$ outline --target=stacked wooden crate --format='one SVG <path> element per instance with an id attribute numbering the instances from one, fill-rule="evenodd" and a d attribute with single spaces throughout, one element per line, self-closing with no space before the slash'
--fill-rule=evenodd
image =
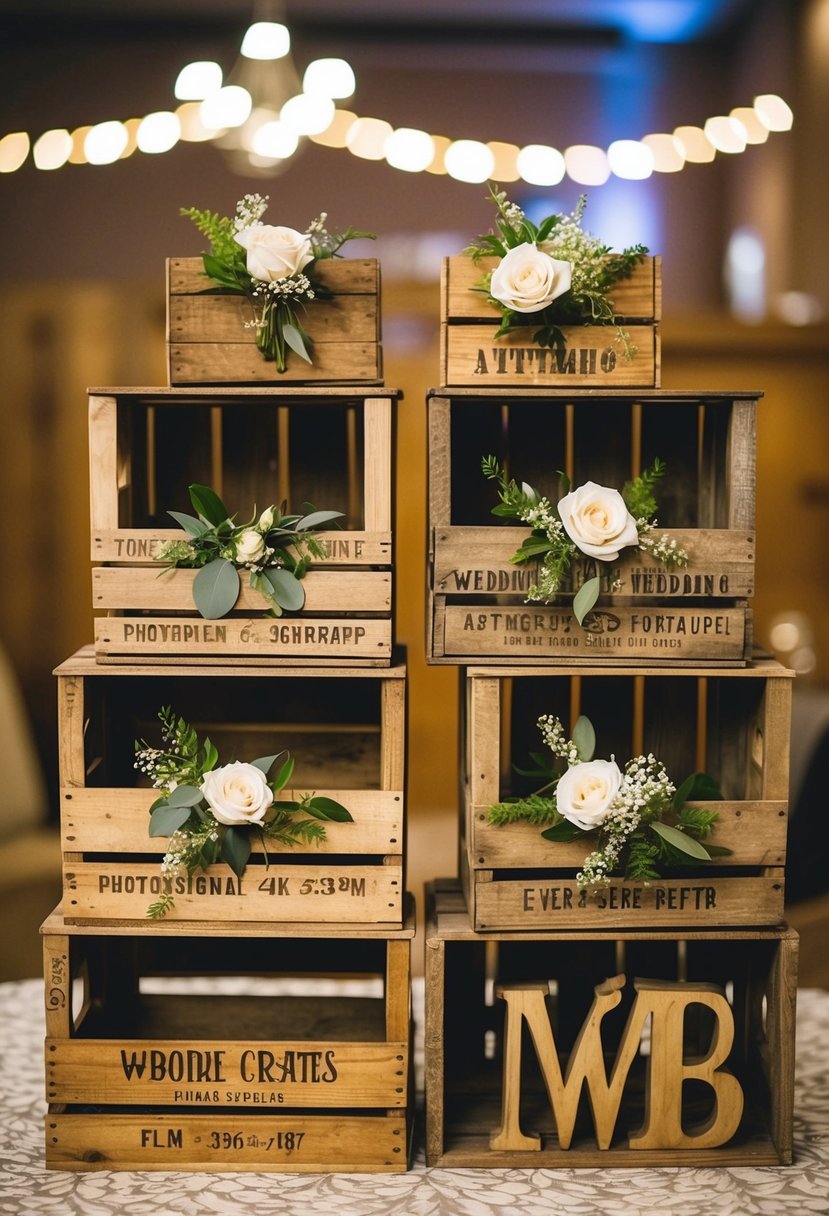
<path id="1" fill-rule="evenodd" d="M 64 901 L 44 927 L 47 1022 L 47 1166 L 61 1169 L 406 1170 L 411 1128 L 410 948 L 415 912 L 405 890 L 406 669 L 392 632 L 395 391 L 382 387 L 377 263 L 342 263 L 325 270 L 340 276 L 320 309 L 313 368 L 295 359 L 282 377 L 260 358 L 234 298 L 202 288 L 189 259 L 178 259 L 169 268 L 170 387 L 94 389 L 90 393 L 91 544 L 95 640 L 58 667 Z M 169 838 L 148 836 L 149 812 L 157 793 L 135 771 L 135 739 L 155 739 L 162 706 L 169 706 L 217 748 L 221 764 L 289 750 L 296 766 L 279 799 L 328 798 L 347 808 L 352 822 L 327 821 L 323 841 L 288 846 L 255 844 L 241 877 L 222 861 L 193 872 L 161 870 Z M 240 518 L 272 503 L 340 511 L 343 526 L 319 535 L 325 552 L 304 575 L 305 607 L 294 615 L 267 616 L 265 600 L 246 588 L 227 615 L 207 621 L 193 606 L 193 569 L 163 570 L 154 559 L 165 542 L 186 536 L 172 527 L 167 511 L 188 511 L 187 485 L 210 485 Z M 174 898 L 163 919 L 146 919 L 149 904 L 166 895 Z"/>
<path id="2" fill-rule="evenodd" d="M 782 923 L 792 674 L 771 660 L 752 657 L 750 598 L 754 584 L 756 392 L 679 392 L 660 389 L 658 328 L 661 292 L 658 260 L 645 262 L 616 305 L 639 351 L 626 364 L 608 331 L 588 326 L 565 329 L 566 355 L 534 348 L 531 329 L 495 341 L 497 314 L 479 290 L 468 259 L 449 259 L 444 273 L 442 386 L 428 397 L 429 481 L 427 653 L 431 662 L 461 666 L 460 880 L 432 891 L 427 938 L 427 1158 L 432 1165 L 488 1166 L 782 1163 L 791 1159 L 793 1040 L 797 937 Z M 711 841 L 728 850 L 644 883 L 617 876 L 591 893 L 577 878 L 596 839 L 549 842 L 536 824 L 491 822 L 489 808 L 529 794 L 541 783 L 525 771 L 540 742 L 535 722 L 544 714 L 560 718 L 567 734 L 581 714 L 596 728 L 596 755 L 620 763 L 640 754 L 657 756 L 677 785 L 690 773 L 707 772 L 719 785 L 723 800 L 698 805 L 719 814 Z M 659 458 L 668 466 L 659 490 L 659 525 L 688 551 L 688 566 L 672 570 L 633 547 L 609 563 L 578 558 L 554 603 L 526 602 L 539 567 L 510 560 L 531 527 L 495 521 L 496 487 L 481 474 L 481 459 L 491 454 L 515 481 L 528 483 L 555 503 L 560 469 L 576 487 L 590 481 L 618 489 Z M 712 1140 L 719 1099 L 703 1084 L 683 1089 L 683 1022 L 680 1014 L 676 1072 L 666 1080 L 664 1044 L 655 1011 L 685 998 L 710 1008 L 686 1019 L 685 1057 L 706 1060 L 729 1035 L 733 1125 Z M 613 1022 L 585 1065 L 594 1031 L 614 1001 L 634 1020 L 639 998 L 653 1002 L 653 1044 L 631 1049 L 624 1023 Z M 602 596 L 580 626 L 573 613 L 573 596 L 594 575 L 602 576 Z M 521 1026 L 527 1021 L 538 1059 L 521 1061 Z M 659 1086 L 680 1095 L 669 1119 Z M 579 1075 L 582 1067 L 594 1117 L 591 1125 Z M 707 1119 L 708 1132 L 682 1130 L 697 1118 Z M 542 1134 L 524 1136 L 521 1121 Z"/>

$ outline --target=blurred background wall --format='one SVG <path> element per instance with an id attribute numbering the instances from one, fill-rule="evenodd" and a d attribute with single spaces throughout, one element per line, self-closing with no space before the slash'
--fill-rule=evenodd
<path id="1" fill-rule="evenodd" d="M 825 0 L 482 0 L 297 0 L 283 6 L 298 69 L 326 54 L 348 58 L 357 76 L 353 111 L 453 138 L 596 146 L 697 123 L 770 92 L 784 96 L 795 112 L 794 128 L 744 152 L 641 181 L 611 180 L 589 191 L 587 227 L 618 247 L 640 240 L 664 257 L 663 383 L 667 388 L 764 389 L 759 428 L 756 636 L 798 667 L 817 690 L 829 679 L 829 471 L 827 231 L 829 8 Z M 56 732 L 52 667 L 91 637 L 86 386 L 165 384 L 163 258 L 201 252 L 202 239 L 177 210 L 191 204 L 228 214 L 248 189 L 271 194 L 269 221 L 301 228 L 322 209 L 335 227 L 351 224 L 377 232 L 382 267 L 386 383 L 406 394 L 399 413 L 398 638 L 410 651 L 410 886 L 456 870 L 456 670 L 424 664 L 425 393 L 438 379 L 439 264 L 493 222 L 484 187 L 429 173 L 407 173 L 307 140 L 277 176 L 243 174 L 211 143 L 181 143 L 164 155 L 135 154 L 112 165 L 69 164 L 50 173 L 27 161 L 16 172 L 0 174 L 0 382 L 0 469 L 4 530 L 0 639 L 19 683 L 36 750 L 35 792 L 44 773 L 43 820 L 56 820 Z M 72 0 L 0 0 L 0 133 L 68 128 L 174 108 L 173 83 L 185 62 L 212 58 L 230 72 L 254 8 L 250 0 Z M 44 914 L 57 898 L 55 834 L 46 832 L 19 854 L 44 859 L 44 874 L 26 878 L 26 894 Z M 567 180 L 552 189 L 513 183 L 510 196 L 541 214 L 573 207 L 582 189 Z M 7 842 L 29 813 L 5 809 Z M 6 974 L 35 972 L 27 961 L 2 963 Z"/>

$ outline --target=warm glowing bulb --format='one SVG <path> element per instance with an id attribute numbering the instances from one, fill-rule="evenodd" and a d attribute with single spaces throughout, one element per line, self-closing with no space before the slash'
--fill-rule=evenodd
<path id="1" fill-rule="evenodd" d="M 328 128 L 323 131 L 310 136 L 312 141 L 321 145 L 336 148 L 345 148 L 347 144 L 347 135 L 357 116 L 353 112 L 337 109 Z"/>
<path id="2" fill-rule="evenodd" d="M 212 139 L 215 135 L 215 130 L 206 128 L 200 117 L 201 105 L 200 101 L 189 101 L 181 104 L 175 111 L 180 123 L 181 131 L 181 139 L 188 142 L 202 142 Z"/>
<path id="3" fill-rule="evenodd" d="M 249 59 L 262 60 L 274 60 L 284 57 L 290 50 L 290 32 L 284 24 L 273 22 L 255 22 L 249 27 L 244 36 L 240 50 L 241 55 Z"/>
<path id="4" fill-rule="evenodd" d="M 664 133 L 654 133 L 643 136 L 641 143 L 648 148 L 653 159 L 653 167 L 656 172 L 666 173 L 677 172 L 683 168 L 685 161 L 685 156 L 681 145 L 675 136 Z"/>
<path id="5" fill-rule="evenodd" d="M 693 163 L 708 163 L 714 160 L 716 152 L 713 146 L 701 128 L 694 126 L 679 126 L 674 131 L 674 136 L 679 142 L 686 161 Z"/>
<path id="6" fill-rule="evenodd" d="M 200 105 L 200 120 L 206 128 L 215 131 L 241 126 L 249 117 L 252 107 L 252 99 L 250 94 L 244 87 L 231 85 L 222 88 L 208 97 Z"/>
<path id="7" fill-rule="evenodd" d="M 389 165 L 400 170 L 410 172 L 421 172 L 433 161 L 435 149 L 433 140 L 427 132 L 411 128 L 397 128 L 388 138 L 385 144 L 385 159 Z"/>
<path id="8" fill-rule="evenodd" d="M 367 117 L 359 117 L 353 122 L 346 136 L 346 145 L 353 154 L 361 158 L 371 160 L 382 160 L 384 156 L 384 150 L 386 142 L 392 133 L 392 128 L 389 123 L 383 120 Z"/>
<path id="9" fill-rule="evenodd" d="M 770 131 L 777 132 L 790 130 L 793 124 L 793 112 L 786 102 L 779 95 L 769 94 L 754 97 L 754 108 L 760 120 Z"/>
<path id="10" fill-rule="evenodd" d="M 769 130 L 759 119 L 753 107 L 736 107 L 730 111 L 730 118 L 738 121 L 744 129 L 747 144 L 763 144 L 768 140 Z"/>
<path id="11" fill-rule="evenodd" d="M 72 150 L 72 139 L 67 129 L 52 129 L 42 134 L 36 142 L 33 149 L 33 158 L 35 166 L 42 170 L 53 170 L 62 167 L 67 161 Z"/>
<path id="12" fill-rule="evenodd" d="M 492 153 L 494 161 L 492 178 L 499 183 L 516 182 L 520 176 L 517 165 L 518 156 L 520 149 L 515 144 L 489 140 L 487 145 Z"/>
<path id="13" fill-rule="evenodd" d="M 85 142 L 87 134 L 91 131 L 92 127 L 88 124 L 74 129 L 71 133 L 72 145 L 72 149 L 68 158 L 68 163 L 73 164 L 85 164 L 89 162 L 85 152 Z"/>
<path id="14" fill-rule="evenodd" d="M 127 145 L 129 137 L 127 129 L 121 121 L 106 121 L 91 127 L 84 140 L 84 154 L 89 163 L 100 165 L 113 163 L 121 157 Z"/>
<path id="15" fill-rule="evenodd" d="M 325 58 L 312 61 L 307 67 L 303 77 L 302 87 L 304 93 L 319 95 L 333 99 L 346 99 L 355 93 L 356 83 L 354 72 L 348 62 L 340 58 Z"/>
<path id="16" fill-rule="evenodd" d="M 298 143 L 298 134 L 279 121 L 272 121 L 262 124 L 254 133 L 251 140 L 251 150 L 259 156 L 274 159 L 287 159 L 295 153 Z"/>
<path id="17" fill-rule="evenodd" d="M 739 121 L 731 117 L 723 116 L 717 116 L 708 118 L 704 127 L 704 133 L 712 145 L 720 152 L 734 154 L 744 151 L 747 143 L 745 128 Z"/>
<path id="18" fill-rule="evenodd" d="M 327 129 L 334 117 L 335 109 L 333 100 L 327 97 L 302 93 L 290 98 L 282 107 L 280 114 L 280 122 L 286 127 L 295 131 L 297 135 L 307 135 L 319 133 Z"/>
<path id="19" fill-rule="evenodd" d="M 13 172 L 20 168 L 27 158 L 30 147 L 30 140 L 28 134 L 24 132 L 16 132 L 5 135 L 0 141 L 0 173 L 6 173 Z"/>
<path id="20" fill-rule="evenodd" d="M 564 156 L 567 174 L 574 181 L 580 184 L 592 186 L 599 186 L 606 182 L 610 174 L 610 169 L 607 156 L 604 150 L 598 147 L 589 145 L 574 145 L 565 150 Z"/>
<path id="21" fill-rule="evenodd" d="M 218 63 L 211 61 L 197 61 L 186 65 L 179 73 L 174 86 L 174 94 L 177 99 L 184 101 L 202 100 L 212 93 L 221 88 L 223 79 L 222 69 Z"/>
<path id="22" fill-rule="evenodd" d="M 153 154 L 169 151 L 180 139 L 181 129 L 178 117 L 174 113 L 167 111 L 151 113 L 143 118 L 137 131 L 137 146 L 141 152 Z"/>
<path id="23" fill-rule="evenodd" d="M 642 141 L 630 140 L 619 140 L 611 143 L 607 151 L 608 163 L 613 174 L 620 178 L 630 180 L 644 180 L 652 175 L 654 168 L 654 158 L 649 148 Z"/>
<path id="24" fill-rule="evenodd" d="M 469 183 L 483 182 L 492 176 L 494 165 L 494 155 L 486 144 L 472 140 L 457 140 L 450 144 L 445 154 L 444 160 L 447 173 L 456 180 Z"/>
<path id="25" fill-rule="evenodd" d="M 551 146 L 532 144 L 524 147 L 518 152 L 516 165 L 518 173 L 524 181 L 534 185 L 547 186 L 558 184 L 565 175 L 565 160 L 561 152 Z"/>
<path id="26" fill-rule="evenodd" d="M 447 171 L 445 163 L 445 159 L 446 153 L 451 145 L 452 141 L 447 137 L 439 135 L 433 135 L 432 138 L 435 150 L 433 160 L 426 168 L 426 172 L 438 175 L 446 175 Z M 504 177 L 497 180 L 509 180 Z"/>

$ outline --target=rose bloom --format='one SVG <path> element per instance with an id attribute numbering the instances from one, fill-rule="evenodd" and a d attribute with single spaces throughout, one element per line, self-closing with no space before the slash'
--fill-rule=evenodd
<path id="1" fill-rule="evenodd" d="M 556 806 L 560 815 L 585 831 L 598 827 L 607 816 L 618 793 L 622 782 L 622 772 L 614 761 L 595 760 L 571 766 L 560 778 L 556 787 Z"/>
<path id="2" fill-rule="evenodd" d="M 254 563 L 263 556 L 265 548 L 265 541 L 259 532 L 253 529 L 245 529 L 235 541 L 236 559 L 241 563 Z"/>
<path id="3" fill-rule="evenodd" d="M 591 557 L 606 561 L 616 560 L 622 547 L 639 545 L 639 536 L 635 521 L 628 511 L 621 494 L 616 490 L 588 481 L 559 500 L 558 509 L 562 524 L 567 534 L 580 551 Z"/>
<path id="4" fill-rule="evenodd" d="M 262 771 L 251 763 L 233 762 L 205 774 L 200 788 L 203 795 L 217 820 L 224 825 L 237 825 L 249 823 L 262 823 L 265 814 L 273 802 L 273 794 Z"/>
<path id="5" fill-rule="evenodd" d="M 235 240 L 247 251 L 246 268 L 253 278 L 264 281 L 276 281 L 298 274 L 314 258 L 310 236 L 287 227 L 256 224 L 235 233 Z"/>
<path id="6" fill-rule="evenodd" d="M 571 288 L 572 263 L 555 258 L 539 249 L 534 243 L 524 243 L 509 250 L 492 274 L 489 288 L 491 296 L 510 309 L 522 313 L 538 312 L 545 308 L 555 299 Z"/>

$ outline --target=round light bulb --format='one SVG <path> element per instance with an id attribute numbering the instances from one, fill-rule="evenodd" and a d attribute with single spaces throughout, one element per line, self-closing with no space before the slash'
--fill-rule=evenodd
<path id="1" fill-rule="evenodd" d="M 419 172 L 425 170 L 434 158 L 435 148 L 433 140 L 427 132 L 411 128 L 397 128 L 388 138 L 385 144 L 385 159 L 390 166 L 408 172 Z"/>
<path id="2" fill-rule="evenodd" d="M 457 140 L 450 144 L 445 153 L 444 160 L 447 173 L 456 180 L 471 183 L 480 183 L 491 177 L 495 161 L 492 151 L 486 144 L 472 140 Z"/>
<path id="3" fill-rule="evenodd" d="M 304 73 L 302 85 L 304 93 L 319 95 L 333 99 L 344 99 L 352 96 L 356 88 L 356 80 L 353 70 L 346 60 L 339 58 L 323 58 L 311 62 Z"/>
<path id="4" fill-rule="evenodd" d="M 215 131 L 241 126 L 249 117 L 252 107 L 252 99 L 250 94 L 243 86 L 225 86 L 205 99 L 200 106 L 200 120 L 206 128 Z"/>
<path id="5" fill-rule="evenodd" d="M 72 139 L 67 129 L 52 129 L 43 133 L 36 142 L 33 149 L 33 158 L 35 166 L 42 170 L 52 170 L 62 167 L 67 161 L 72 150 Z"/>
<path id="6" fill-rule="evenodd" d="M 142 119 L 137 132 L 137 147 L 142 152 L 152 154 L 162 153 L 170 150 L 180 139 L 181 129 L 178 117 L 173 112 L 164 111 L 151 113 Z"/>
<path id="7" fill-rule="evenodd" d="M 634 140 L 619 140 L 612 142 L 607 151 L 608 162 L 612 173 L 619 178 L 630 180 L 644 180 L 652 175 L 654 168 L 654 159 L 650 150 L 644 143 Z"/>
<path id="8" fill-rule="evenodd" d="M 289 30 L 284 24 L 273 22 L 255 22 L 249 27 L 244 36 L 240 50 L 241 55 L 247 58 L 257 60 L 273 60 L 281 58 L 288 54 L 291 44 Z"/>
<path id="9" fill-rule="evenodd" d="M 121 157 L 127 145 L 129 137 L 127 129 L 121 121 L 105 121 L 91 127 L 84 140 L 83 148 L 85 157 L 90 164 L 100 165 L 113 163 Z"/>
<path id="10" fill-rule="evenodd" d="M 223 79 L 222 69 L 218 63 L 211 61 L 197 61 L 186 65 L 179 73 L 174 86 L 174 96 L 181 101 L 201 100 L 221 88 Z"/>
<path id="11" fill-rule="evenodd" d="M 280 122 L 298 135 L 307 135 L 320 133 L 329 127 L 334 117 L 335 110 L 334 101 L 327 97 L 302 93 L 290 98 L 282 107 L 280 114 Z"/>
<path id="12" fill-rule="evenodd" d="M 565 172 L 565 158 L 556 148 L 544 145 L 532 144 L 520 149 L 517 156 L 517 169 L 521 178 L 528 183 L 543 186 L 557 185 L 562 179 Z"/>

